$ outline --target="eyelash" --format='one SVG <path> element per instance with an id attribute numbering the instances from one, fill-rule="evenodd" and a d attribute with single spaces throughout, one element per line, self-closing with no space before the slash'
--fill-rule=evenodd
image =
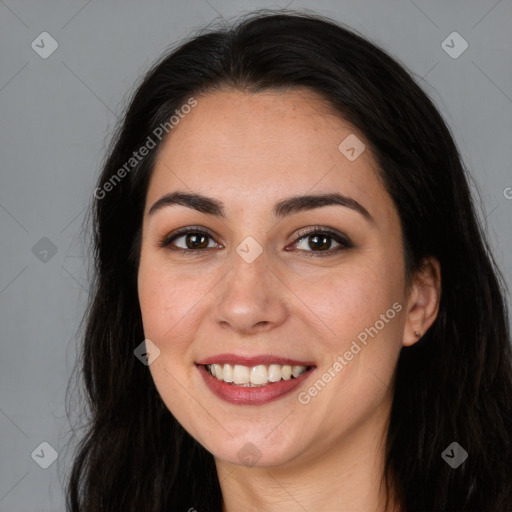
<path id="1" fill-rule="evenodd" d="M 340 244 L 337 248 L 324 251 L 308 251 L 300 250 L 308 257 L 325 257 L 332 256 L 346 249 L 353 247 L 353 245 L 349 238 L 332 229 L 319 226 L 315 226 L 314 228 L 301 232 L 292 244 L 295 245 L 304 239 L 316 235 L 325 235 Z M 211 233 L 202 229 L 191 226 L 179 229 L 164 238 L 157 246 L 168 249 L 186 255 L 192 255 L 207 251 L 207 248 L 203 249 L 187 249 L 171 247 L 172 242 L 184 235 L 192 234 L 203 235 L 214 238 Z"/>

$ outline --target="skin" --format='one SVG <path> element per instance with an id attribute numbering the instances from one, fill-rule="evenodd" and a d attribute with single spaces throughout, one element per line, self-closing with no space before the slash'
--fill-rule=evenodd
<path id="1" fill-rule="evenodd" d="M 364 136 L 331 110 L 314 92 L 298 89 L 251 94 L 226 89 L 198 97 L 198 105 L 178 123 L 161 147 L 147 193 L 138 284 L 145 335 L 162 351 L 149 368 L 162 399 L 183 427 L 214 455 L 223 495 L 223 512 L 302 510 L 382 511 L 385 495 L 382 485 L 384 444 L 392 399 L 393 375 L 400 349 L 416 342 L 415 330 L 424 334 L 437 316 L 440 291 L 439 263 L 432 259 L 406 284 L 400 223 L 396 208 L 378 178 L 369 145 L 355 161 L 349 161 L 337 147 L 352 132 L 364 143 Z M 196 368 L 195 361 L 225 352 L 251 355 L 268 354 L 315 362 L 317 370 L 296 391 L 267 405 L 232 405 L 211 394 Z M 277 222 L 272 215 L 273 204 L 289 196 L 335 192 L 354 198 L 373 216 L 373 223 L 351 208 L 333 205 L 286 216 Z M 297 397 L 325 373 L 365 328 L 372 326 L 397 302 L 403 307 L 307 405 L 300 404 Z M 165 207 L 150 215 L 149 208 L 163 195 L 177 190 L 204 194 L 225 203 L 225 220 L 179 205 Z M 213 232 L 201 254 L 182 254 L 157 244 L 179 227 L 201 227 Z M 331 228 L 348 236 L 354 246 L 335 253 L 337 241 L 320 250 L 311 237 L 297 241 L 299 230 L 317 225 Z M 254 238 L 264 251 L 253 263 L 247 263 L 235 250 L 248 235 Z M 243 465 L 237 454 L 249 442 L 258 447 L 259 459 L 251 465 Z M 182 234 L 173 244 L 179 248 L 195 247 Z M 313 257 L 322 251 L 330 256 Z"/>

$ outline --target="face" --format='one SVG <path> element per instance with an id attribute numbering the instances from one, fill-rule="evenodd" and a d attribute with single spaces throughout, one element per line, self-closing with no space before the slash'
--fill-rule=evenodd
<path id="1" fill-rule="evenodd" d="M 176 125 L 161 148 L 147 193 L 138 281 L 139 297 L 145 335 L 161 352 L 149 368 L 162 399 L 181 425 L 220 461 L 261 466 L 279 466 L 311 460 L 337 449 L 359 432 L 377 425 L 389 412 L 393 373 L 404 337 L 408 301 L 399 217 L 393 204 L 378 178 L 368 144 L 359 156 L 365 137 L 329 109 L 314 93 L 302 90 L 249 94 L 226 90 L 197 97 L 197 105 Z M 177 200 L 165 195 L 177 193 L 202 195 L 214 202 Z M 319 201 L 318 196 L 331 195 L 331 201 Z M 303 196 L 316 196 L 308 201 L 294 200 Z M 215 377 L 207 371 L 211 363 Z"/>

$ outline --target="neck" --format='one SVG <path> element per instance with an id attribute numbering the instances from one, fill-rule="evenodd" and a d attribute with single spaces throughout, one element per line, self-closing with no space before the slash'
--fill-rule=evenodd
<path id="1" fill-rule="evenodd" d="M 294 460 L 278 467 L 245 467 L 216 459 L 217 471 L 223 497 L 223 512 L 236 512 L 241 510 L 273 512 L 291 511 L 336 510 L 341 512 L 358 510 L 371 512 L 397 512 L 398 506 L 391 495 L 388 508 L 384 511 L 386 500 L 386 492 L 383 481 L 385 454 L 385 443 L 389 414 L 389 406 L 383 410 L 376 412 L 377 417 L 370 418 L 364 425 L 360 425 L 347 435 L 331 444 L 327 450 L 316 450 L 314 456 L 305 452 Z"/>

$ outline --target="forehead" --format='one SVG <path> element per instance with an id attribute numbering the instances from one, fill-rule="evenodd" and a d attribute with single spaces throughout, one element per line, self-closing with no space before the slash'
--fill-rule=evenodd
<path id="1" fill-rule="evenodd" d="M 147 208 L 163 194 L 178 189 L 206 193 L 217 198 L 226 204 L 226 210 L 238 211 L 240 207 L 250 205 L 254 208 L 263 208 L 267 204 L 272 205 L 282 197 L 310 193 L 327 193 L 335 191 L 348 195 L 365 204 L 370 213 L 381 203 L 382 209 L 390 208 L 390 199 L 380 183 L 368 145 L 358 158 L 351 161 L 340 151 L 339 146 L 348 136 L 356 137 L 364 144 L 364 136 L 332 110 L 315 92 L 302 89 L 252 93 L 230 90 L 219 91 L 196 97 L 197 105 L 176 124 L 160 149 L 148 189 Z"/>

